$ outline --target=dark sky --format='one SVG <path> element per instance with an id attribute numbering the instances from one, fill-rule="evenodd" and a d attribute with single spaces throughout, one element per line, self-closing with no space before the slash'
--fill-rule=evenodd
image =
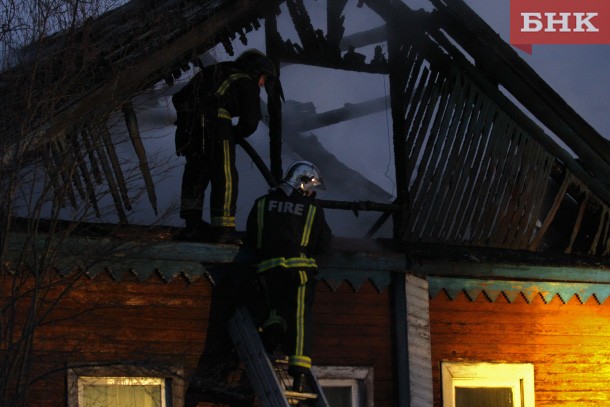
<path id="1" fill-rule="evenodd" d="M 532 56 L 518 49 L 518 54 L 523 59 L 578 113 L 602 135 L 606 138 L 610 138 L 610 107 L 607 101 L 607 96 L 610 89 L 610 45 L 548 45 L 541 44 L 533 46 Z M 465 0 L 465 2 L 499 34 L 504 41 L 509 42 L 509 0 Z"/>

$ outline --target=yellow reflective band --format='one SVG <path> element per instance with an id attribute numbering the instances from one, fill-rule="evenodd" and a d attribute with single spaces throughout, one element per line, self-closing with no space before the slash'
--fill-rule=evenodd
<path id="1" fill-rule="evenodd" d="M 229 76 L 219 87 L 216 92 L 215 92 L 217 96 L 223 96 L 224 94 L 231 84 L 234 81 L 241 78 L 246 78 L 250 79 L 251 77 L 248 75 L 244 73 L 234 73 Z"/>
<path id="2" fill-rule="evenodd" d="M 304 257 L 295 257 L 289 258 L 279 257 L 265 260 L 259 263 L 257 267 L 257 272 L 262 272 L 272 268 L 278 267 L 289 268 L 314 268 L 318 266 L 315 259 Z"/>
<path id="3" fill-rule="evenodd" d="M 230 112 L 223 108 L 218 108 L 217 117 L 222 119 L 231 120 L 232 120 L 232 118 Z"/>
<path id="4" fill-rule="evenodd" d="M 218 217 L 213 217 L 211 220 L 211 226 L 230 227 L 235 227 L 236 225 L 235 221 L 235 217 L 227 217 L 222 216 Z"/>
<path id="5" fill-rule="evenodd" d="M 314 218 L 315 218 L 316 208 L 315 206 L 311 205 L 310 204 L 309 208 L 304 228 L 301 242 L 301 246 L 306 247 L 309 243 L 310 236 Z"/>
<path id="6" fill-rule="evenodd" d="M 305 302 L 306 285 L 307 277 L 306 272 L 301 270 L 299 272 L 301 284 L 298 288 L 297 293 L 296 322 L 296 338 L 295 355 L 298 356 L 303 355 L 304 341 L 305 329 L 304 324 Z"/>
<path id="7" fill-rule="evenodd" d="M 311 358 L 305 356 L 299 355 L 294 355 L 289 358 L 289 364 L 293 366 L 300 366 L 305 368 L 310 369 L 312 365 Z"/>
<path id="8" fill-rule="evenodd" d="M 308 279 L 307 274 L 306 272 L 301 270 L 300 272 L 299 270 L 300 276 L 300 283 L 301 285 L 305 285 L 307 283 Z"/>
<path id="9" fill-rule="evenodd" d="M 228 140 L 223 140 L 223 167 L 225 179 L 225 188 L 223 208 L 223 216 L 227 218 L 231 217 L 231 200 L 233 184 L 231 171 L 230 154 L 230 146 Z"/>
<path id="10" fill-rule="evenodd" d="M 258 225 L 257 244 L 257 248 L 261 249 L 262 245 L 263 228 L 264 222 L 264 212 L 266 204 L 266 198 L 262 198 L 258 203 L 257 219 Z"/>

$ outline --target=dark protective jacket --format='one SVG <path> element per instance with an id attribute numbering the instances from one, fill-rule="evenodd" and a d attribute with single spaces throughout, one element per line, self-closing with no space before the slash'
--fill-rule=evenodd
<path id="1" fill-rule="evenodd" d="M 204 191 L 211 181 L 210 212 L 212 226 L 234 228 L 238 188 L 238 175 L 235 163 L 235 146 L 241 138 L 247 137 L 255 131 L 261 118 L 260 97 L 260 89 L 256 75 L 251 75 L 234 62 L 223 62 L 203 69 L 191 79 L 188 84 L 173 96 L 172 100 L 178 115 L 175 141 L 177 155 L 186 157 L 182 183 L 180 216 L 184 219 L 198 220 L 202 218 Z M 232 124 L 235 117 L 239 118 L 235 125 Z"/>
<path id="2" fill-rule="evenodd" d="M 313 304 L 314 300 L 317 268 L 316 260 L 311 256 L 329 250 L 331 233 L 325 219 L 324 212 L 315 199 L 304 196 L 294 189 L 289 196 L 284 192 L 292 189 L 287 184 L 283 184 L 266 195 L 257 199 L 248 217 L 247 232 L 248 241 L 257 249 L 259 281 L 265 295 L 263 307 L 267 314 L 261 326 L 263 341 L 268 351 L 272 351 L 279 342 L 282 348 L 289 356 L 288 373 L 294 376 L 301 373 L 306 374 L 310 371 L 312 364 L 311 358 L 313 345 Z"/>
<path id="3" fill-rule="evenodd" d="M 227 138 L 229 130 L 236 139 L 248 137 L 255 131 L 262 117 L 260 103 L 260 88 L 258 84 L 258 80 L 242 70 L 235 62 L 222 62 L 205 68 L 198 73 L 179 91 L 173 95 L 172 101 L 177 112 L 176 149 L 177 155 L 185 155 L 191 152 L 197 152 L 203 144 L 204 128 L 206 137 L 214 137 Z M 232 117 L 240 117 L 235 126 L 218 125 L 219 120 L 230 123 Z"/>
<path id="4" fill-rule="evenodd" d="M 303 196 L 295 189 L 288 197 L 282 188 L 274 188 L 268 194 L 257 199 L 248 217 L 247 230 L 248 242 L 257 249 L 259 264 L 259 271 L 264 271 L 266 261 L 269 268 L 274 266 L 289 267 L 315 267 L 315 262 L 312 258 L 313 255 L 326 252 L 330 249 L 331 239 L 331 230 L 326 222 L 324 212 L 315 199 Z M 289 259 L 305 257 L 310 260 L 307 264 L 291 264 Z M 289 263 L 275 264 L 273 259 L 283 259 Z"/>

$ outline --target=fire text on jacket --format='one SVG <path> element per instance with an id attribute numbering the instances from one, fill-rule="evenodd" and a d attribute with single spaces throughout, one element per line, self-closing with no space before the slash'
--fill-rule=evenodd
<path id="1" fill-rule="evenodd" d="M 270 200 L 268 203 L 267 211 L 270 212 L 286 213 L 290 213 L 296 215 L 302 216 L 305 205 L 301 203 L 297 203 L 287 202 L 282 201 Z"/>

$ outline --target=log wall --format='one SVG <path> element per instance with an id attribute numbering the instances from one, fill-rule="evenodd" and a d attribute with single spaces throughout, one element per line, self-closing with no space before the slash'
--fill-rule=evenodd
<path id="1" fill-rule="evenodd" d="M 532 363 L 534 367 L 535 402 L 537 407 L 552 406 L 589 407 L 610 404 L 610 369 L 608 365 L 610 350 L 608 343 L 610 336 L 610 303 L 599 304 L 593 296 L 583 304 L 574 296 L 564 304 L 557 295 L 547 304 L 539 294 L 530 304 L 521 295 L 511 304 L 501 295 L 492 304 L 482 293 L 472 302 L 462 293 L 452 301 L 442 290 L 430 303 L 431 336 L 434 386 L 434 406 L 440 407 L 442 403 L 441 395 L 440 368 L 442 361 L 476 361 L 487 362 Z"/>
<path id="2" fill-rule="evenodd" d="M 101 273 L 93 279 L 84 277 L 68 290 L 49 316 L 46 324 L 38 329 L 34 346 L 37 356 L 34 371 L 38 374 L 57 368 L 56 374 L 48 375 L 33 387 L 27 406 L 66 405 L 66 366 L 115 363 L 169 366 L 181 367 L 187 377 L 194 371 L 205 347 L 212 307 L 212 287 L 204 277 L 190 283 L 181 277 L 165 282 L 155 274 L 145 281 L 138 281 L 134 276 L 132 281 L 116 281 L 107 273 Z M 355 292 L 349 284 L 344 283 L 333 292 L 325 282 L 318 285 L 315 312 L 314 364 L 322 366 L 365 366 L 374 368 L 375 406 L 392 406 L 393 391 L 392 340 L 390 297 L 388 290 L 380 293 L 369 281 Z M 220 297 L 231 295 L 222 291 Z"/>
<path id="3" fill-rule="evenodd" d="M 356 292 L 345 282 L 334 292 L 325 284 L 318 284 L 316 301 L 314 307 L 316 324 L 315 329 L 313 363 L 317 365 L 374 367 L 374 406 L 379 407 L 395 406 L 395 390 L 393 386 L 393 373 L 395 369 L 393 362 L 393 338 L 391 300 L 388 290 L 379 293 L 371 283 L 367 282 Z"/>

